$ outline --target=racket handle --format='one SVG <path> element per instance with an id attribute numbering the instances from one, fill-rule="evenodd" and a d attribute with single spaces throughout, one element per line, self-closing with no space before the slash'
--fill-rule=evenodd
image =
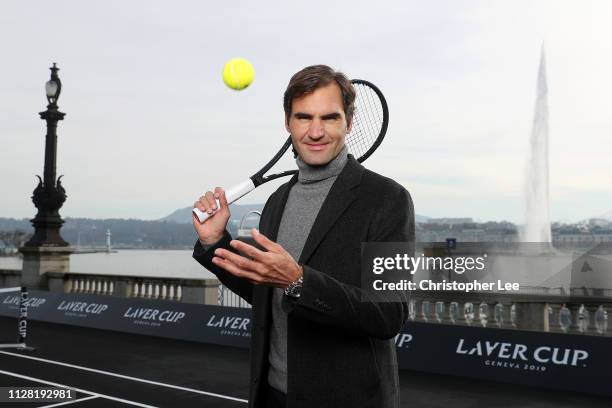
<path id="1" fill-rule="evenodd" d="M 251 191 L 255 189 L 255 186 L 252 180 L 250 178 L 232 187 L 225 191 L 226 198 L 228 205 L 233 203 Z M 210 214 L 201 211 L 197 208 L 193 208 L 192 211 L 196 216 L 201 223 L 216 213 Z M 217 208 L 220 208 L 220 203 L 217 198 Z"/>

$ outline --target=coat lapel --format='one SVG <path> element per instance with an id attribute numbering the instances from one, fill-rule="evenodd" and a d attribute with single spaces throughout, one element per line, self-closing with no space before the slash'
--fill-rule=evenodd
<path id="1" fill-rule="evenodd" d="M 356 198 L 356 194 L 351 190 L 360 183 L 364 167 L 355 160 L 352 155 L 349 155 L 349 159 L 344 168 L 332 186 L 316 218 L 301 254 L 299 262 L 306 263 L 320 243 L 342 214 Z"/>

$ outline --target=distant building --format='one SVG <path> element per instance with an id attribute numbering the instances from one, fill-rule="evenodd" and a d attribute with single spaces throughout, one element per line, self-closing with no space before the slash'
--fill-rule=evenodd
<path id="1" fill-rule="evenodd" d="M 588 220 L 588 222 L 589 226 L 594 227 L 603 227 L 612 226 L 612 222 L 606 219 L 602 218 L 592 218 Z"/>
<path id="2" fill-rule="evenodd" d="M 14 247 L 6 243 L 4 240 L 0 239 L 0 255 L 11 255 L 16 253 L 17 249 Z"/>
<path id="3" fill-rule="evenodd" d="M 111 239 L 111 233 L 110 229 L 107 229 L 106 236 L 106 250 L 108 253 L 112 252 Z"/>
<path id="4" fill-rule="evenodd" d="M 553 234 L 553 244 L 557 245 L 566 246 L 584 246 L 600 244 L 605 243 L 612 243 L 612 233 L 592 234 L 594 233 L 567 233 L 563 234 Z"/>

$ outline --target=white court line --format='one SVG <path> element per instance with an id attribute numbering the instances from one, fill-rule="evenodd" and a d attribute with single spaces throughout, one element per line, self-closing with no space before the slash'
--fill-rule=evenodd
<path id="1" fill-rule="evenodd" d="M 24 379 L 31 381 L 38 382 L 43 384 L 72 389 L 83 393 L 127 404 L 137 406 L 144 408 L 157 408 L 157 407 L 115 397 L 90 391 L 53 382 L 33 377 L 23 375 L 2 370 L 0 370 L 0 374 L 4 374 L 6 375 Z"/>
<path id="2" fill-rule="evenodd" d="M 0 293 L 16 292 L 20 292 L 21 291 L 21 287 L 13 287 L 11 288 L 0 288 Z"/>
<path id="3" fill-rule="evenodd" d="M 91 372 L 139 382 L 185 391 L 234 401 L 248 403 L 248 400 L 242 399 L 221 394 L 203 391 L 191 388 L 178 386 L 155 381 L 138 378 L 102 370 L 95 369 L 82 366 L 65 363 L 58 361 L 46 359 L 9 352 L 4 351 L 0 351 L 0 354 L 3 354 L 43 362 Z"/>
<path id="4" fill-rule="evenodd" d="M 14 349 L 24 348 L 26 347 L 25 343 L 7 343 L 5 344 L 0 344 L 0 349 L 5 348 L 12 348 L 10 349 L 16 348 Z"/>
<path id="5" fill-rule="evenodd" d="M 81 402 L 92 399 L 99 398 L 99 397 L 94 395 L 88 397 L 62 402 L 55 404 L 38 407 L 41 408 L 50 408 L 55 407 L 62 406 L 79 402 Z"/>

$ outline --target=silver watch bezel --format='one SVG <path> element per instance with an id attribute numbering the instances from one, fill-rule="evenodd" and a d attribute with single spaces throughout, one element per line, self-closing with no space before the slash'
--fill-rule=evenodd
<path id="1" fill-rule="evenodd" d="M 303 282 L 303 277 L 301 277 L 296 281 L 292 282 L 286 287 L 284 291 L 285 295 L 286 295 L 293 298 L 299 298 L 301 294 L 301 290 Z"/>

